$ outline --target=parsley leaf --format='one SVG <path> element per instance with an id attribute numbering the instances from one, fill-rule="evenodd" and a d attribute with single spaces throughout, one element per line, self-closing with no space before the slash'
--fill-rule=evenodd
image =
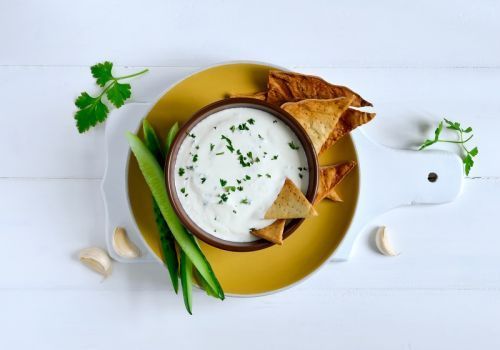
<path id="1" fill-rule="evenodd" d="M 227 183 L 227 181 L 223 179 L 220 179 L 220 183 L 221 187 L 224 187 Z"/>
<path id="2" fill-rule="evenodd" d="M 106 61 L 102 63 L 99 63 L 91 67 L 91 72 L 93 77 L 96 78 L 96 82 L 99 86 L 104 87 L 107 82 L 113 79 L 114 79 L 112 73 L 113 63 L 109 62 L 110 61 Z"/>
<path id="3" fill-rule="evenodd" d="M 289 147 L 294 150 L 298 150 L 300 147 L 294 143 L 293 139 L 292 141 L 288 143 Z"/>
<path id="4" fill-rule="evenodd" d="M 109 111 L 108 107 L 102 102 L 100 98 L 93 98 L 85 92 L 78 97 L 74 104 L 81 109 L 76 112 L 75 117 L 77 127 L 80 133 L 82 133 L 88 130 L 92 127 L 104 121 L 108 115 Z"/>
<path id="5" fill-rule="evenodd" d="M 185 172 L 185 169 L 181 167 L 178 169 L 178 174 L 179 176 L 183 176 Z"/>
<path id="6" fill-rule="evenodd" d="M 120 108 L 131 95 L 131 85 L 127 83 L 128 84 L 121 84 L 117 82 L 114 84 L 112 84 L 108 91 L 106 95 L 108 99 L 115 107 Z"/>
<path id="7" fill-rule="evenodd" d="M 109 102 L 119 109 L 131 95 L 131 86 L 127 83 L 118 83 L 119 80 L 130 78 L 146 73 L 148 69 L 129 75 L 118 77 L 113 76 L 112 72 L 113 64 L 107 61 L 95 65 L 91 67 L 91 71 L 92 75 L 96 80 L 97 85 L 103 88 L 100 94 L 94 97 L 90 95 L 86 92 L 82 92 L 75 101 L 75 104 L 78 109 L 74 116 L 77 128 L 80 133 L 86 132 L 89 129 L 106 120 L 109 110 L 108 106 L 102 101 L 105 95 Z"/>
<path id="8" fill-rule="evenodd" d="M 472 132 L 472 128 L 468 127 L 464 129 L 459 122 L 454 122 L 444 118 L 444 123 L 446 123 L 446 128 L 457 132 L 459 139 L 457 140 L 450 140 L 440 139 L 439 137 L 443 129 L 443 121 L 440 122 L 434 133 L 435 134 L 434 139 L 426 139 L 419 148 L 420 151 L 434 144 L 439 142 L 448 143 L 454 143 L 459 145 L 463 151 L 465 156 L 463 159 L 463 162 L 466 176 L 470 174 L 469 173 L 474 164 L 473 158 L 478 155 L 478 148 L 474 147 L 473 149 L 469 150 L 465 145 L 474 135 L 470 135 L 467 139 L 464 140 L 464 134 L 468 134 Z"/>

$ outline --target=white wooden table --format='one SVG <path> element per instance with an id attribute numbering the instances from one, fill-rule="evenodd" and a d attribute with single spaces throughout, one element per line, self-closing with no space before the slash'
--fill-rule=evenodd
<path id="1" fill-rule="evenodd" d="M 168 349 L 181 348 L 226 349 L 307 348 L 332 349 L 498 349 L 500 345 L 500 162 L 497 139 L 500 128 L 500 3 L 492 1 L 358 1 L 275 1 L 137 1 L 0 1 L 0 247 L 0 349 Z M 459 200 L 447 205 L 398 209 L 376 219 L 356 243 L 350 262 L 330 263 L 306 282 L 282 293 L 254 299 L 229 298 L 222 303 L 195 292 L 194 316 L 187 316 L 180 297 L 172 293 L 163 267 L 153 264 L 115 264 L 113 276 L 104 282 L 77 261 L 74 254 L 83 247 L 103 244 L 104 218 L 99 186 L 104 170 L 104 126 L 80 136 L 73 125 L 74 99 L 80 91 L 94 89 L 88 66 L 108 58 L 121 72 L 150 66 L 152 72 L 133 81 L 133 103 L 149 102 L 171 83 L 199 67 L 221 61 L 243 59 L 267 61 L 349 85 L 375 104 L 379 117 L 364 129 L 375 140 L 393 147 L 412 148 L 430 134 L 443 115 L 473 127 L 480 154 Z M 373 228 L 382 223 L 392 230 L 391 238 L 402 253 L 398 258 L 383 257 L 372 248 Z"/>

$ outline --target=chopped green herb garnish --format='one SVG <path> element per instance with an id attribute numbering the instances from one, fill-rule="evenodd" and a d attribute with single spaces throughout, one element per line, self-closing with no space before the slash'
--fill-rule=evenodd
<path id="1" fill-rule="evenodd" d="M 223 153 L 225 152 L 223 152 L 216 153 L 217 156 L 225 154 Z"/>
<path id="2" fill-rule="evenodd" d="M 303 178 L 303 174 L 299 173 L 299 177 L 302 179 Z"/>
<path id="3" fill-rule="evenodd" d="M 197 162 L 198 158 L 198 155 L 196 154 L 194 155 L 193 156 L 192 161 L 195 162 Z"/>
<path id="4" fill-rule="evenodd" d="M 274 155 L 271 159 L 273 160 L 277 160 L 278 159 L 278 155 Z"/>
<path id="5" fill-rule="evenodd" d="M 236 128 L 234 125 L 230 127 L 230 129 L 233 133 L 234 132 Z"/>
<path id="6" fill-rule="evenodd" d="M 259 174 L 257 175 L 259 178 L 263 176 L 262 174 Z"/>
<path id="7" fill-rule="evenodd" d="M 215 146 L 215 145 L 211 143 L 210 146 L 210 151 L 214 151 L 213 150 Z"/>
<path id="8" fill-rule="evenodd" d="M 236 210 L 233 210 L 233 213 L 236 214 L 237 213 Z"/>
<path id="9" fill-rule="evenodd" d="M 223 136 L 222 134 L 221 139 L 226 141 L 227 143 L 226 147 L 227 147 L 228 150 L 232 153 L 234 152 L 234 148 L 232 144 L 232 142 L 229 138 L 224 135 Z"/>
<path id="10" fill-rule="evenodd" d="M 276 124 L 277 122 L 277 120 L 274 120 L 273 123 Z"/>
<path id="11" fill-rule="evenodd" d="M 249 180 L 252 178 L 248 175 L 245 175 L 245 180 Z"/>
<path id="12" fill-rule="evenodd" d="M 195 149 L 198 150 L 199 150 L 199 145 L 195 146 Z"/>
<path id="13" fill-rule="evenodd" d="M 248 206 L 249 202 L 248 198 L 245 198 L 241 200 L 240 203 L 243 204 L 247 204 Z"/>
<path id="14" fill-rule="evenodd" d="M 236 186 L 227 186 L 223 188 L 226 190 L 224 191 L 229 192 L 235 192 L 236 190 Z"/>
<path id="15" fill-rule="evenodd" d="M 250 125 L 254 125 L 255 121 L 252 117 L 251 119 L 247 120 L 247 121 Z"/>
<path id="16" fill-rule="evenodd" d="M 241 184 L 242 180 L 236 179 L 238 180 L 236 180 L 238 184 Z"/>
<path id="17" fill-rule="evenodd" d="M 180 189 L 180 192 L 184 194 L 186 191 L 186 190 L 184 187 Z"/>
<path id="18" fill-rule="evenodd" d="M 264 139 L 259 133 L 258 135 L 259 139 L 263 140 Z"/>
<path id="19" fill-rule="evenodd" d="M 204 182 L 205 184 L 206 178 L 206 177 L 202 177 L 201 180 L 202 185 Z"/>
<path id="20" fill-rule="evenodd" d="M 222 203 L 227 201 L 228 199 L 228 195 L 225 193 L 222 194 L 218 196 L 221 198 L 219 202 L 219 204 L 223 204 Z"/>
<path id="21" fill-rule="evenodd" d="M 267 173 L 266 172 L 266 177 L 271 178 L 271 175 Z"/>
<path id="22" fill-rule="evenodd" d="M 245 161 L 246 157 L 244 157 L 241 153 L 238 157 L 238 159 L 240 163 L 243 167 L 248 167 L 252 164 L 249 162 L 247 162 Z"/>
<path id="23" fill-rule="evenodd" d="M 239 186 L 237 187 L 238 191 L 243 191 L 243 187 L 241 186 Z"/>
<path id="24" fill-rule="evenodd" d="M 292 141 L 288 143 L 289 147 L 294 150 L 298 150 L 300 147 L 297 145 Z"/>
<path id="25" fill-rule="evenodd" d="M 186 166 L 186 169 L 191 170 L 191 171 L 195 169 L 194 168 L 193 166 Z"/>
<path id="26" fill-rule="evenodd" d="M 224 187 L 227 183 L 227 181 L 223 179 L 220 179 L 220 183 L 221 187 Z"/>
<path id="27" fill-rule="evenodd" d="M 186 135 L 194 139 L 196 137 L 195 134 L 194 134 L 187 132 L 186 131 Z"/>
<path id="28" fill-rule="evenodd" d="M 244 123 L 239 125 L 238 124 L 238 129 L 242 131 L 245 130 L 249 130 L 248 125 L 247 127 L 246 123 Z"/>
<path id="29" fill-rule="evenodd" d="M 185 172 L 185 169 L 181 167 L 181 168 L 178 169 L 178 174 L 179 176 L 183 176 Z"/>

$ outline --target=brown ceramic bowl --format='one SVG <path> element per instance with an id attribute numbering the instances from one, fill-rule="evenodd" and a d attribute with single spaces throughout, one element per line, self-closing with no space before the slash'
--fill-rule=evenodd
<path id="1" fill-rule="evenodd" d="M 178 197 L 175 185 L 175 164 L 178 152 L 181 145 L 194 126 L 202 120 L 212 114 L 228 108 L 244 107 L 253 108 L 265 111 L 271 114 L 283 122 L 296 134 L 304 149 L 308 163 L 309 177 L 309 182 L 306 197 L 312 204 L 316 195 L 319 177 L 318 162 L 314 147 L 309 137 L 303 128 L 293 117 L 283 110 L 266 102 L 250 98 L 228 98 L 228 99 L 217 101 L 203 108 L 194 114 L 190 120 L 184 124 L 178 133 L 172 144 L 165 163 L 165 178 L 168 195 L 176 213 L 185 227 L 198 238 L 215 247 L 226 250 L 243 252 L 259 250 L 273 245 L 274 244 L 263 239 L 261 239 L 251 242 L 237 242 L 227 241 L 214 236 L 200 228 L 195 224 L 184 210 Z M 304 219 L 294 219 L 287 222 L 283 236 L 284 240 L 293 233 L 300 225 Z"/>

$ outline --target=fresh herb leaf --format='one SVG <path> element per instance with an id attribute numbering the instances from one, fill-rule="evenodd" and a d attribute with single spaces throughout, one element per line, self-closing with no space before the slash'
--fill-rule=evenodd
<path id="1" fill-rule="evenodd" d="M 273 160 L 277 160 L 278 159 L 278 155 L 274 155 L 271 159 Z"/>
<path id="2" fill-rule="evenodd" d="M 227 144 L 226 147 L 231 153 L 233 153 L 235 149 L 234 148 L 232 144 L 232 142 L 229 138 L 224 135 L 222 135 L 221 138 L 222 140 L 226 141 Z"/>
<path id="3" fill-rule="evenodd" d="M 202 177 L 201 180 L 202 185 L 204 182 L 205 184 L 206 179 L 207 181 L 206 177 Z"/>
<path id="4" fill-rule="evenodd" d="M 91 67 L 91 71 L 92 75 L 96 80 L 97 85 L 104 87 L 108 81 L 112 80 L 114 79 L 112 73 L 113 63 L 112 63 L 108 61 L 104 61 L 106 62 L 99 63 Z"/>
<path id="5" fill-rule="evenodd" d="M 249 202 L 248 198 L 245 198 L 241 200 L 240 203 L 243 204 L 247 204 L 248 206 Z"/>
<path id="6" fill-rule="evenodd" d="M 185 169 L 181 167 L 181 168 L 178 169 L 178 174 L 179 176 L 183 176 L 185 173 Z"/>
<path id="7" fill-rule="evenodd" d="M 469 150 L 465 145 L 468 141 L 472 139 L 473 135 L 472 134 L 464 140 L 464 134 L 468 134 L 472 132 L 472 128 L 468 127 L 464 129 L 459 122 L 454 122 L 444 118 L 444 122 L 446 123 L 446 128 L 457 132 L 458 140 L 454 140 L 440 139 L 439 137 L 442 131 L 443 127 L 443 121 L 441 121 L 435 131 L 435 135 L 434 140 L 426 139 L 419 148 L 420 151 L 436 143 L 442 142 L 443 143 L 454 143 L 459 145 L 464 153 L 463 162 L 466 175 L 469 175 L 470 171 L 474 164 L 473 158 L 478 155 L 478 148 L 474 147 L 473 149 Z"/>
<path id="8" fill-rule="evenodd" d="M 197 162 L 198 160 L 198 154 L 194 154 L 192 160 L 193 162 Z"/>
<path id="9" fill-rule="evenodd" d="M 258 133 L 258 138 L 262 140 L 265 139 L 259 134 Z"/>
<path id="10" fill-rule="evenodd" d="M 228 198 L 229 198 L 227 194 L 226 193 L 222 193 L 224 194 L 219 195 L 219 198 L 221 198 L 219 202 L 219 204 L 222 204 L 223 202 L 227 202 Z"/>
<path id="11" fill-rule="evenodd" d="M 271 178 L 271 175 L 267 173 L 266 172 L 266 177 Z"/>
<path id="12" fill-rule="evenodd" d="M 224 190 L 227 192 L 235 192 L 236 190 L 236 186 L 227 186 L 223 188 L 225 189 Z"/>
<path id="13" fill-rule="evenodd" d="M 127 83 L 123 84 L 117 82 L 111 86 L 108 90 L 106 95 L 108 99 L 116 108 L 120 108 L 131 95 L 131 85 Z"/>
<path id="14" fill-rule="evenodd" d="M 254 125 L 255 121 L 253 118 L 248 119 L 247 121 L 250 125 Z"/>
<path id="15" fill-rule="evenodd" d="M 238 129 L 241 131 L 245 130 L 249 130 L 248 125 L 247 127 L 246 123 L 241 123 L 243 124 L 238 125 Z"/>
<path id="16" fill-rule="evenodd" d="M 249 180 L 252 178 L 248 175 L 245 175 L 245 180 Z"/>
<path id="17" fill-rule="evenodd" d="M 300 147 L 294 143 L 293 139 L 292 141 L 288 143 L 289 147 L 294 150 L 298 150 Z"/>
<path id="18" fill-rule="evenodd" d="M 103 88 L 99 95 L 94 97 L 83 91 L 75 101 L 75 104 L 78 109 L 74 116 L 77 128 L 80 133 L 88 131 L 89 129 L 106 120 L 109 113 L 109 109 L 103 101 L 103 97 L 106 96 L 109 102 L 119 109 L 131 95 L 131 86 L 127 83 L 119 83 L 119 80 L 130 78 L 146 73 L 148 69 L 129 75 L 118 77 L 114 77 L 112 73 L 113 64 L 107 61 L 95 65 L 91 67 L 91 71 L 92 75 L 96 80 L 97 85 Z"/>
<path id="19" fill-rule="evenodd" d="M 216 153 L 217 156 L 225 154 L 223 153 L 225 152 L 223 152 Z"/>
<path id="20" fill-rule="evenodd" d="M 221 187 L 222 187 L 226 186 L 227 182 L 226 180 L 222 179 L 220 179 L 220 183 Z"/>
<path id="21" fill-rule="evenodd" d="M 237 187 L 238 191 L 243 191 L 243 187 L 241 186 L 239 186 Z"/>
<path id="22" fill-rule="evenodd" d="M 211 143 L 210 146 L 210 151 L 214 151 L 213 150 L 215 146 L 215 145 Z"/>
<path id="23" fill-rule="evenodd" d="M 234 125 L 230 127 L 231 132 L 234 132 L 236 128 Z"/>
<path id="24" fill-rule="evenodd" d="M 186 191 L 186 190 L 184 187 L 180 189 L 180 192 L 184 194 Z"/>

